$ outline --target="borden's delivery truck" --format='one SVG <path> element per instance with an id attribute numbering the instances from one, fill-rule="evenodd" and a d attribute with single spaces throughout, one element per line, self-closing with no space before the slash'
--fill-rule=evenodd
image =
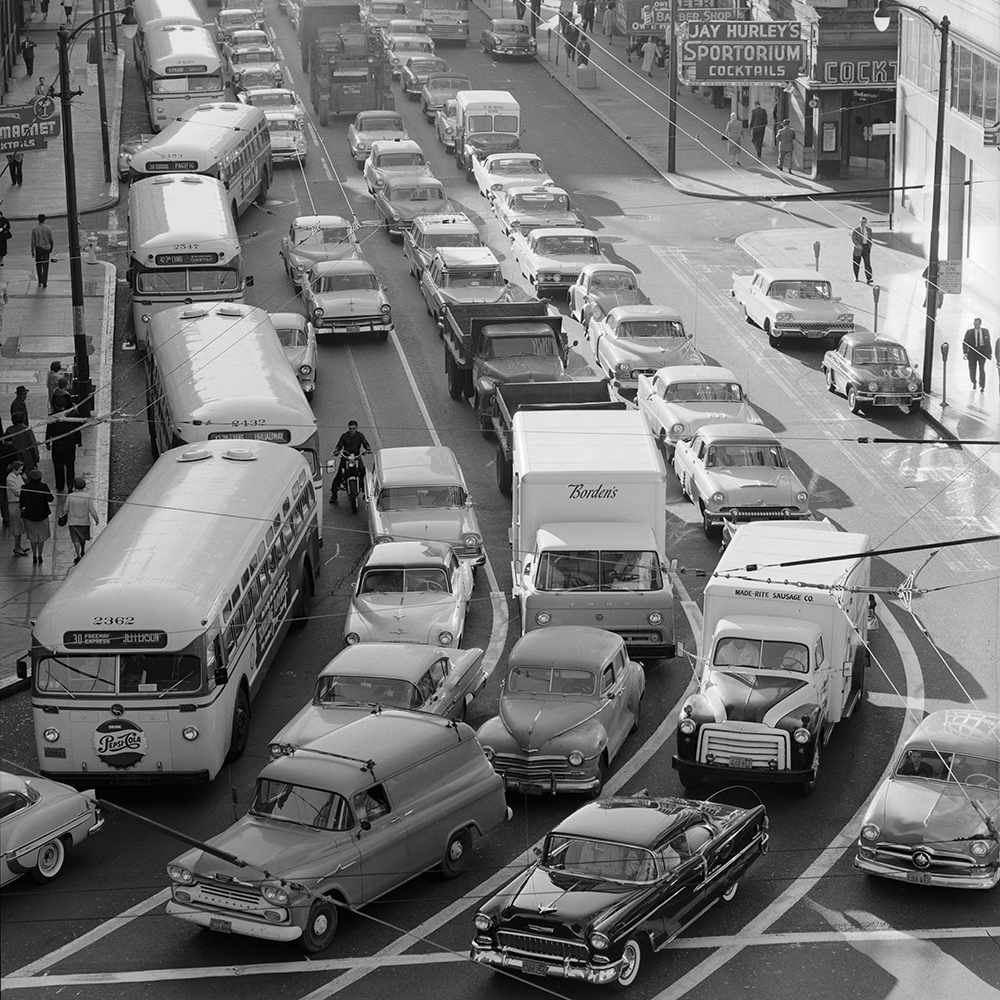
<path id="1" fill-rule="evenodd" d="M 707 777 L 731 782 L 764 781 L 798 784 L 806 795 L 814 789 L 820 765 L 820 751 L 836 723 L 849 717 L 863 695 L 865 670 L 869 661 L 866 640 L 870 559 L 855 557 L 869 548 L 868 535 L 838 531 L 830 522 L 754 522 L 739 527 L 704 590 L 703 668 L 698 691 L 685 702 L 678 725 L 677 752 L 672 762 L 685 788 L 694 789 Z M 783 561 L 842 556 L 847 558 L 786 568 L 774 567 Z"/>
<path id="2" fill-rule="evenodd" d="M 631 656 L 641 660 L 675 656 L 672 594 L 665 562 L 665 468 L 639 411 L 519 410 L 513 417 L 513 518 L 511 527 L 513 595 L 519 603 L 523 632 L 554 625 L 586 625 L 606 629 L 623 636 Z"/>

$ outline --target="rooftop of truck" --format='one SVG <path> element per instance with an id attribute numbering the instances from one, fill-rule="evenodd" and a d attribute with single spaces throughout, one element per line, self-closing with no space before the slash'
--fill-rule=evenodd
<path id="1" fill-rule="evenodd" d="M 436 252 L 436 256 L 440 258 L 444 266 L 449 269 L 499 267 L 499 263 L 492 250 L 487 247 L 454 247 L 452 248 L 439 248 Z"/>

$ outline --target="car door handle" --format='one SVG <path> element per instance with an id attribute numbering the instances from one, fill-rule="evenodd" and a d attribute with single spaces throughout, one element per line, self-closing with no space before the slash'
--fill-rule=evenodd
<path id="1" fill-rule="evenodd" d="M 398 816 L 397 816 L 390 820 L 390 825 L 398 823 L 401 821 L 402 817 Z"/>

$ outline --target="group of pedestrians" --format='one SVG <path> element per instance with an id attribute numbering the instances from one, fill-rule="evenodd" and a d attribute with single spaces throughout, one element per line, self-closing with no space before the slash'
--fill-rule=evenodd
<path id="1" fill-rule="evenodd" d="M 733 111 L 723 131 L 723 137 L 727 142 L 727 151 L 730 157 L 730 166 L 741 166 L 740 155 L 743 150 L 743 132 L 748 129 L 755 155 L 758 160 L 763 160 L 763 146 L 768 123 L 767 111 L 756 101 L 746 123 Z M 775 144 L 778 156 L 778 171 L 792 173 L 792 162 L 796 133 L 786 118 L 775 132 Z"/>
<path id="2" fill-rule="evenodd" d="M 596 10 L 596 4 L 592 2 L 581 3 L 579 18 L 573 12 L 573 0 L 563 0 L 560 9 L 560 30 L 564 43 L 567 60 L 581 67 L 588 65 L 592 49 L 587 33 L 588 28 L 592 32 Z"/>

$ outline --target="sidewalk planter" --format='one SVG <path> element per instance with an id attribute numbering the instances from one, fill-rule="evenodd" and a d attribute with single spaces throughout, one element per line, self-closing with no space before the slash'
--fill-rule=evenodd
<path id="1" fill-rule="evenodd" d="M 576 69 L 576 85 L 577 89 L 593 89 L 597 88 L 596 69 L 588 64 L 587 66 L 578 66 Z"/>

